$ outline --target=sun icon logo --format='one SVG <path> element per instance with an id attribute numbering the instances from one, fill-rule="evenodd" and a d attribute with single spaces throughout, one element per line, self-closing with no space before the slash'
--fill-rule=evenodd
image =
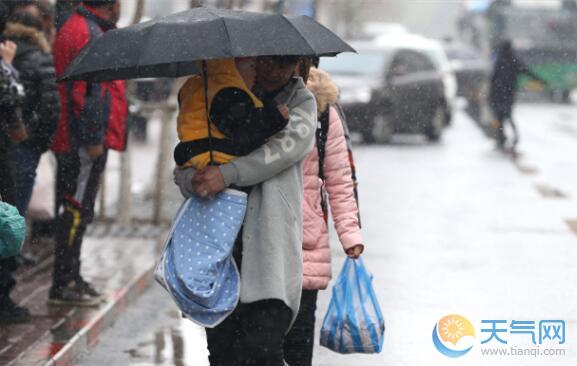
<path id="1" fill-rule="evenodd" d="M 440 324 L 441 330 L 442 338 L 450 341 L 455 344 L 462 338 L 466 329 L 462 320 L 456 317 L 447 317 L 445 321 Z"/>
<path id="2" fill-rule="evenodd" d="M 463 356 L 472 349 L 471 343 L 475 336 L 475 330 L 471 322 L 463 316 L 452 314 L 442 318 L 434 327 L 433 334 L 433 342 L 438 351 L 447 356 L 454 358 Z"/>

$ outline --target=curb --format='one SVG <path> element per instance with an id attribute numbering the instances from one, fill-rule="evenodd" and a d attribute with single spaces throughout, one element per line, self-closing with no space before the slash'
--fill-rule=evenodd
<path id="1" fill-rule="evenodd" d="M 68 366 L 73 365 L 75 360 L 82 354 L 97 344 L 100 334 L 105 330 L 113 325 L 115 321 L 123 311 L 153 284 L 154 274 L 154 266 L 153 266 L 128 283 L 127 285 L 116 292 L 113 296 L 109 297 L 106 305 L 102 308 L 65 343 L 56 343 L 52 341 L 49 334 L 42 337 L 44 338 L 28 349 L 22 357 L 9 365 L 10 366 L 38 365 L 47 366 Z"/>

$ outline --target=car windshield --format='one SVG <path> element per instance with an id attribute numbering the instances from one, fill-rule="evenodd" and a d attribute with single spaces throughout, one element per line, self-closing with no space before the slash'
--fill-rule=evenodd
<path id="1" fill-rule="evenodd" d="M 383 51 L 373 50 L 360 50 L 358 54 L 350 53 L 342 53 L 335 57 L 326 57 L 321 59 L 320 68 L 321 68 L 334 75 L 378 75 L 383 73 L 387 57 L 387 53 Z"/>

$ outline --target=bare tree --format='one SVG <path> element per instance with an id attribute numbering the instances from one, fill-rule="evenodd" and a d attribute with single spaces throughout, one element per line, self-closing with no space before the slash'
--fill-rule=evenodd
<path id="1" fill-rule="evenodd" d="M 275 13 L 281 14 L 284 12 L 286 0 L 269 0 L 269 1 L 265 1 L 263 4 L 263 11 L 271 11 Z"/>
<path id="2" fill-rule="evenodd" d="M 137 0 L 137 2 L 135 10 L 132 21 L 132 24 L 137 24 L 141 21 L 144 14 L 145 6 L 145 1 L 143 0 Z"/>
<path id="3" fill-rule="evenodd" d="M 218 8 L 222 8 L 231 9 L 233 6 L 235 2 L 234 0 L 218 0 L 216 5 L 217 5 Z"/>
<path id="4" fill-rule="evenodd" d="M 120 155 L 120 172 L 119 185 L 118 208 L 118 222 L 122 225 L 130 225 L 132 219 L 131 215 L 132 201 L 131 189 L 132 183 L 132 171 L 131 160 L 132 150 L 130 141 L 131 137 L 131 133 L 127 133 L 127 145 L 124 153 Z M 138 24 L 142 19 L 144 12 L 145 5 L 144 0 L 137 0 L 134 14 L 132 20 L 132 24 Z"/>

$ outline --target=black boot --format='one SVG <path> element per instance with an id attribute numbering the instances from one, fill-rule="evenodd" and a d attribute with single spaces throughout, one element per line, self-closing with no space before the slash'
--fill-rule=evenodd
<path id="1" fill-rule="evenodd" d="M 10 297 L 6 296 L 0 297 L 0 324 L 17 324 L 29 322 L 31 318 L 31 315 L 28 309 L 24 307 L 21 307 L 15 304 Z"/>

